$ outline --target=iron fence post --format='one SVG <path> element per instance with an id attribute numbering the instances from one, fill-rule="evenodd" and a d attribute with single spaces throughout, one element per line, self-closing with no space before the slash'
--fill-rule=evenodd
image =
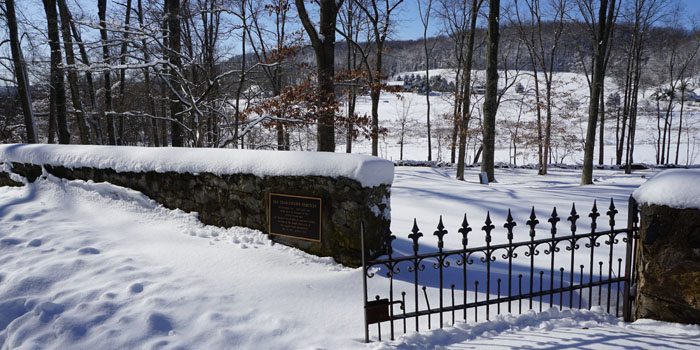
<path id="1" fill-rule="evenodd" d="M 369 343 L 369 326 L 367 323 L 367 302 L 368 298 L 367 285 L 367 269 L 365 253 L 365 227 L 364 222 L 361 222 L 361 258 L 362 262 L 363 284 L 363 294 L 364 298 L 363 302 L 364 306 L 364 323 L 365 339 L 365 343 Z"/>
<path id="2" fill-rule="evenodd" d="M 632 253 L 632 249 L 634 242 L 634 217 L 636 216 L 637 206 L 636 200 L 630 194 L 628 205 L 628 214 L 626 251 L 625 266 L 624 293 L 623 291 L 623 317 L 625 322 L 632 322 L 632 316 L 631 311 L 632 307 L 630 298 L 631 286 Z"/>

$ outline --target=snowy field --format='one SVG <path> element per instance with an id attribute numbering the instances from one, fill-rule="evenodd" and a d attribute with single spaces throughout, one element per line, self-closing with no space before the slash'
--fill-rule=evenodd
<path id="1" fill-rule="evenodd" d="M 534 80 L 531 72 L 507 71 L 499 71 L 499 86 L 504 89 L 506 84 L 512 84 L 503 96 L 497 113 L 495 162 L 520 164 L 537 164 L 537 144 L 526 139 L 536 137 L 536 129 L 526 126 L 527 122 L 536 122 L 535 109 Z M 553 73 L 552 163 L 581 164 L 583 159 L 583 148 L 587 126 L 587 113 L 589 93 L 585 76 L 577 73 Z M 411 92 L 397 94 L 382 92 L 378 111 L 380 127 L 387 128 L 387 134 L 380 136 L 378 156 L 392 160 L 400 160 L 399 138 L 401 127 L 401 120 L 405 120 L 406 129 L 403 159 L 414 160 L 427 160 L 428 149 L 426 112 L 427 108 L 426 96 Z M 640 111 L 638 116 L 634 158 L 634 162 L 656 164 L 657 118 L 656 102 L 649 97 L 654 93 L 651 88 L 640 93 L 639 100 Z M 454 98 L 450 93 L 437 93 L 430 97 L 431 109 L 431 132 L 432 160 L 450 161 L 450 145 L 452 133 L 452 123 L 443 115 L 452 115 Z M 700 107 L 686 104 L 683 113 L 683 127 L 678 154 L 679 165 L 700 163 Z M 467 156 L 468 164 L 473 160 L 480 144 L 479 126 L 484 95 L 472 95 L 472 118 L 470 129 L 473 136 L 468 139 Z M 615 152 L 615 110 L 608 102 L 604 136 L 605 142 L 604 165 L 614 164 Z M 674 103 L 671 121 L 671 140 L 670 163 L 675 162 L 678 136 L 678 122 L 680 118 L 680 103 Z M 371 115 L 371 102 L 369 96 L 358 96 L 355 113 Z M 371 140 L 361 138 L 353 144 L 353 153 L 371 154 Z M 448 81 L 454 81 L 454 71 L 447 69 L 431 70 L 431 76 L 440 75 Z M 606 79 L 606 96 L 616 92 L 623 96 L 612 79 Z M 339 136 L 336 151 L 345 152 L 344 136 Z M 664 117 L 668 101 L 660 101 L 660 114 Z M 598 133 L 596 133 L 596 149 L 593 160 L 598 164 Z M 475 81 L 483 81 L 483 71 L 475 71 Z M 523 85 L 525 93 L 515 93 L 515 87 L 518 83 Z M 424 75 L 421 71 L 396 74 L 401 76 L 409 74 Z M 516 137 L 517 155 L 513 158 L 515 151 L 511 141 Z M 545 77 L 540 72 L 540 85 Z"/>
<path id="2" fill-rule="evenodd" d="M 361 271 L 340 266 L 328 258 L 318 258 L 282 245 L 274 245 L 260 232 L 242 228 L 223 229 L 200 224 L 195 215 L 166 209 L 137 192 L 107 184 L 60 180 L 49 175 L 21 188 L 0 187 L 0 350 L 14 349 L 417 349 L 589 348 L 594 349 L 695 349 L 700 342 L 700 327 L 643 320 L 628 325 L 600 311 L 550 311 L 513 316 L 492 317 L 491 322 L 458 322 L 455 327 L 402 336 L 393 342 L 363 344 Z M 497 183 L 478 186 L 476 169 L 467 169 L 467 182 L 455 181 L 453 168 L 397 167 L 392 194 L 392 229 L 397 236 L 397 251 L 408 251 L 407 236 L 415 216 L 424 232 L 432 232 L 441 214 L 448 229 L 446 248 L 461 245 L 456 229 L 466 212 L 473 227 L 481 226 L 488 210 L 499 228 L 493 240 L 503 240 L 502 224 L 509 206 L 517 222 L 516 240 L 528 235 L 524 221 L 533 204 L 542 223 L 555 204 L 563 217 L 574 200 L 582 214 L 590 208 L 594 199 L 606 206 L 613 197 L 624 223 L 628 195 L 655 171 L 641 171 L 628 176 L 617 170 L 595 171 L 596 185 L 580 187 L 578 170 L 553 170 L 549 176 L 537 176 L 532 169 L 497 169 Z M 480 244 L 483 236 L 475 229 L 473 245 Z M 435 242 L 426 238 L 424 249 L 434 248 Z M 548 234 L 548 226 L 540 225 L 537 234 Z M 581 219 L 580 230 L 585 230 L 587 220 Z M 381 285 L 380 276 L 370 282 Z"/>

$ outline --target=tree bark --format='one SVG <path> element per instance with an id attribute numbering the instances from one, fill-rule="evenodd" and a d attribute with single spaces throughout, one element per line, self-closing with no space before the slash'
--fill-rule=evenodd
<path id="1" fill-rule="evenodd" d="M 426 88 L 425 92 L 426 94 L 426 120 L 427 126 L 428 148 L 427 160 L 432 161 L 431 133 L 430 114 L 431 107 L 430 100 L 430 82 L 429 71 L 430 53 L 428 48 L 427 35 L 432 4 L 432 0 L 428 0 L 427 8 L 425 14 L 421 13 L 421 20 L 423 24 L 423 45 L 425 57 Z M 454 141 L 453 143 L 451 156 L 451 160 L 454 164 Z M 420 0 L 418 0 L 419 11 L 420 13 Z"/>
<path id="2" fill-rule="evenodd" d="M 593 174 L 593 158 L 595 147 L 595 142 L 597 122 L 597 118 L 599 110 L 599 99 L 604 82 L 605 70 L 604 61 L 608 47 L 608 40 L 614 22 L 615 4 L 616 0 L 600 0 L 600 5 L 597 25 L 593 37 L 595 50 L 593 74 L 591 82 L 589 114 L 584 152 L 584 158 L 581 182 L 582 185 L 593 183 L 592 172 Z"/>
<path id="3" fill-rule="evenodd" d="M 51 72 L 51 96 L 54 99 L 56 108 L 56 120 L 59 139 L 59 144 L 70 144 L 70 132 L 67 119 L 65 89 L 63 75 L 63 71 L 61 68 L 62 60 L 58 24 L 57 4 L 55 0 L 43 0 L 43 3 L 48 25 L 48 34 L 50 50 Z"/>
<path id="4" fill-rule="evenodd" d="M 310 20 L 303 0 L 295 0 L 296 7 L 301 21 L 311 41 L 316 58 L 317 68 L 318 103 L 327 107 L 335 103 L 334 81 L 335 77 L 334 57 L 336 16 L 344 0 L 320 0 L 320 16 L 319 29 L 318 33 Z M 318 116 L 317 129 L 317 150 L 323 152 L 335 152 L 335 114 L 331 111 L 324 111 Z"/>
<path id="5" fill-rule="evenodd" d="M 463 92 L 459 133 L 459 144 L 457 166 L 457 174 L 456 176 L 458 180 L 464 180 L 464 173 L 466 153 L 466 143 L 469 120 L 471 116 L 470 110 L 471 106 L 471 74 L 472 68 L 474 47 L 476 23 L 478 18 L 478 11 L 483 1 L 472 0 L 469 33 L 467 40 L 467 51 L 464 60 L 464 66 L 462 82 L 464 87 Z"/>
<path id="6" fill-rule="evenodd" d="M 120 58 L 120 63 L 123 67 L 126 63 L 126 57 L 128 45 L 129 29 L 132 5 L 132 0 L 127 0 L 125 6 L 126 6 L 125 21 L 124 25 L 125 29 L 123 36 L 123 41 L 121 45 Z M 125 93 L 124 95 L 126 80 L 126 68 L 122 68 L 120 71 L 119 100 L 119 107 L 120 111 L 123 111 L 125 100 Z M 121 145 L 124 144 L 124 116 L 119 116 L 118 123 L 118 131 L 117 144 Z"/>
<path id="7" fill-rule="evenodd" d="M 498 75 L 497 66 L 498 62 L 499 28 L 500 0 L 489 0 L 489 14 L 487 34 L 486 80 L 485 95 L 483 106 L 483 113 L 482 134 L 483 150 L 481 166 L 481 171 L 487 173 L 489 183 L 495 181 L 494 170 L 495 136 L 495 119 L 498 106 Z"/>
<path id="8" fill-rule="evenodd" d="M 604 165 L 604 133 L 605 113 L 604 94 L 605 96 L 604 90 L 604 86 L 602 86 L 599 98 L 600 109 L 599 113 L 600 117 L 599 143 L 599 148 L 598 165 Z"/>
<path id="9" fill-rule="evenodd" d="M 356 88 L 353 86 L 348 89 L 347 96 L 347 120 L 346 127 L 347 125 L 346 144 L 346 153 L 352 153 L 352 148 L 354 128 L 354 124 L 353 120 L 355 115 L 356 99 Z M 348 42 L 346 42 L 346 52 L 347 68 L 348 72 L 352 72 L 357 65 L 356 47 Z M 351 39 L 358 34 L 355 30 L 354 13 L 351 0 L 348 4 L 347 13 L 347 34 Z"/>
<path id="10" fill-rule="evenodd" d="M 155 102 L 152 91 L 153 88 L 151 83 L 150 74 L 150 68 L 146 68 L 143 70 L 144 76 L 144 83 L 146 86 L 148 93 L 148 102 L 150 111 L 153 116 L 157 114 Z M 160 147 L 160 142 L 158 129 L 158 120 L 152 117 L 151 122 L 151 135 L 154 147 Z M 142 0 L 137 0 L 137 17 L 140 29 L 144 30 L 144 22 Z M 147 43 L 144 37 L 141 42 L 142 46 L 142 50 L 144 58 L 144 62 L 150 62 L 150 56 L 148 52 Z"/>
<path id="11" fill-rule="evenodd" d="M 38 143 L 37 130 L 33 113 L 31 97 L 31 88 L 26 68 L 26 63 L 23 56 L 19 36 L 15 9 L 14 0 L 6 0 L 5 14 L 7 19 L 13 65 L 18 88 L 18 92 L 22 109 L 26 134 L 26 143 Z"/>
<path id="12" fill-rule="evenodd" d="M 676 147 L 675 161 L 674 164 L 678 164 L 680 144 L 682 127 L 683 123 L 683 116 L 685 100 L 685 96 L 686 86 L 684 82 L 682 76 L 681 81 L 681 106 L 680 111 L 678 131 L 678 135 Z"/>
<path id="13" fill-rule="evenodd" d="M 90 65 L 90 62 L 85 45 L 77 28 L 72 21 L 69 23 L 72 34 L 76 44 L 78 45 L 80 55 L 82 63 L 86 65 Z M 95 88 L 93 80 L 92 74 L 89 70 L 85 72 L 86 83 L 89 96 L 90 107 L 92 112 L 97 111 L 97 100 Z M 95 136 L 93 140 L 96 144 L 103 144 L 103 135 L 99 116 L 95 115 L 92 118 L 88 119 L 90 124 L 92 124 Z M 66 8 L 68 15 L 72 18 L 70 10 Z"/>
<path id="14" fill-rule="evenodd" d="M 100 22 L 100 33 L 102 44 L 103 58 L 103 62 L 106 66 L 109 64 L 110 54 L 106 25 L 106 7 L 107 5 L 106 0 L 98 0 L 98 15 Z M 110 70 L 107 68 L 103 74 L 105 93 L 105 101 L 104 112 L 112 112 L 112 101 L 111 78 Z M 115 127 L 113 117 L 106 113 L 104 113 L 106 118 L 108 139 L 107 144 L 112 145 L 116 145 Z"/>
<path id="15" fill-rule="evenodd" d="M 58 0 L 58 5 L 61 21 L 61 30 L 68 68 L 67 73 L 72 102 L 78 124 L 80 140 L 81 144 L 91 144 L 89 126 L 88 126 L 83 105 L 82 105 L 78 79 L 78 76 L 75 70 L 76 63 L 73 48 L 73 43 L 70 28 L 71 17 L 65 0 Z"/>
<path id="16" fill-rule="evenodd" d="M 181 125 L 184 119 L 182 115 L 183 107 L 181 102 L 175 92 L 180 90 L 179 78 L 177 76 L 181 71 L 182 65 L 180 56 L 181 48 L 180 21 L 180 0 L 165 0 L 167 9 L 168 31 L 169 47 L 168 60 L 170 64 L 170 83 L 175 91 L 170 91 L 170 109 L 171 117 L 174 121 L 171 124 L 172 147 L 184 147 L 183 129 Z"/>
<path id="17" fill-rule="evenodd" d="M 241 117 L 240 108 L 240 98 L 242 93 L 245 80 L 246 64 L 246 36 L 247 30 L 245 30 L 246 26 L 247 26 L 245 12 L 246 14 L 245 0 L 241 2 L 242 23 L 244 28 L 242 33 L 241 48 L 241 72 L 239 76 L 238 85 L 236 90 L 235 99 L 234 126 L 234 148 L 238 148 L 239 129 L 239 125 Z M 279 135 L 278 137 L 278 150 L 279 148 Z M 243 144 L 241 141 L 241 148 L 243 148 Z"/>

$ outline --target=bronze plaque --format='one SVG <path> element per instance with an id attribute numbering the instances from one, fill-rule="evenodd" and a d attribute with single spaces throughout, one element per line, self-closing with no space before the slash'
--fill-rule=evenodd
<path id="1" fill-rule="evenodd" d="M 270 193 L 269 198 L 269 214 L 268 219 L 269 229 L 269 234 L 319 242 L 321 239 L 321 198 L 307 197 Z"/>

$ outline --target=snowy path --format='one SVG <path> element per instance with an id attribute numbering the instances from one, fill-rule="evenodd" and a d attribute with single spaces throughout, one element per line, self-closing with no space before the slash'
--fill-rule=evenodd
<path id="1" fill-rule="evenodd" d="M 361 271 L 340 266 L 326 258 L 317 258 L 281 245 L 271 245 L 262 233 L 242 228 L 223 229 L 201 225 L 193 214 L 167 210 L 137 192 L 109 185 L 48 178 L 21 188 L 0 187 L 0 349 L 347 349 L 376 348 L 492 348 L 496 345 L 547 348 L 586 347 L 588 343 L 615 348 L 629 343 L 629 348 L 656 349 L 660 343 L 671 348 L 690 349 L 700 342 L 700 328 L 645 321 L 623 326 L 610 316 L 586 312 L 504 317 L 500 321 L 472 325 L 463 323 L 438 331 L 407 335 L 397 343 L 362 343 Z M 600 172 L 600 186 L 581 188 L 576 185 L 576 173 L 563 171 L 542 179 L 525 170 L 498 172 L 499 183 L 488 187 L 456 182 L 450 170 L 423 168 L 398 168 L 392 199 L 395 230 L 405 230 L 413 216 L 436 221 L 440 213 L 454 225 L 465 210 L 476 219 L 488 209 L 503 215 L 504 204 L 518 198 L 517 213 L 527 213 L 530 203 L 541 207 L 578 198 L 624 198 L 644 179 Z M 450 244 L 456 244 L 456 235 L 448 236 Z M 467 174 L 469 179 L 476 179 L 475 172 Z M 483 198 L 475 202 L 462 197 Z"/>

